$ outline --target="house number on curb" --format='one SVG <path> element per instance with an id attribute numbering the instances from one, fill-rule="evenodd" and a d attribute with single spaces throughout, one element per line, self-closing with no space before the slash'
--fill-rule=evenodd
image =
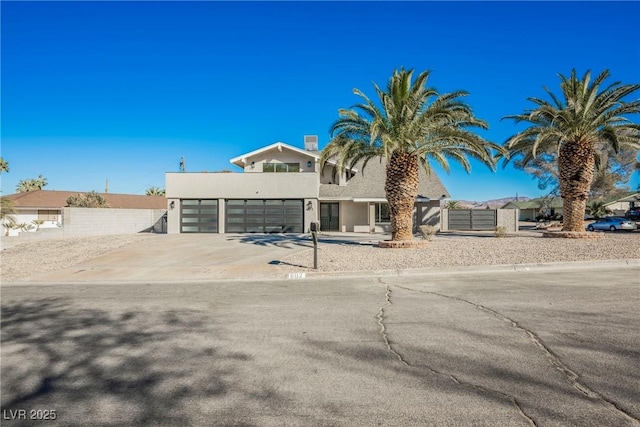
<path id="1" fill-rule="evenodd" d="M 306 273 L 302 272 L 297 272 L 299 273 L 289 273 L 288 276 L 289 279 L 303 279 L 306 277 Z"/>

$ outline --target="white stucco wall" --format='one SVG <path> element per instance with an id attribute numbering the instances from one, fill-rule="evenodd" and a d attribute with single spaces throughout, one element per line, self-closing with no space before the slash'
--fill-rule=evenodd
<path id="1" fill-rule="evenodd" d="M 354 232 L 354 226 L 369 226 L 369 203 L 363 202 L 342 201 L 340 204 L 340 230 L 347 232 Z"/>
<path id="2" fill-rule="evenodd" d="M 11 215 L 17 224 L 30 224 L 34 227 L 28 232 L 35 232 L 37 226 L 32 222 L 38 219 L 38 209 L 19 209 L 16 214 Z M 52 228 L 58 228 L 62 222 L 60 210 L 57 215 L 56 220 L 46 221 L 38 227 L 39 229 Z M 9 236 L 16 236 L 23 232 L 18 229 L 7 229 L 2 223 L 2 236 L 7 235 L 7 230 Z"/>
<path id="3" fill-rule="evenodd" d="M 166 173 L 166 197 L 171 200 L 182 199 L 211 199 L 215 198 L 236 199 L 294 199 L 317 198 L 319 189 L 318 174 L 314 173 L 213 173 Z"/>

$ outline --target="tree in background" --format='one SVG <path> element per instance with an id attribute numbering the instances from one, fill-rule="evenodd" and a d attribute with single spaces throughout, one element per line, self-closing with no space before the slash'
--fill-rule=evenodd
<path id="1" fill-rule="evenodd" d="M 40 190 L 47 185 L 47 179 L 40 175 L 35 179 L 23 180 L 19 181 L 16 187 L 16 192 L 20 193 L 24 192 L 35 191 Z"/>
<path id="2" fill-rule="evenodd" d="M 598 219 L 607 215 L 609 215 L 613 212 L 605 206 L 604 201 L 595 201 L 588 205 L 586 209 L 587 213 L 591 215 L 595 218 Z"/>
<path id="3" fill-rule="evenodd" d="M 418 194 L 420 166 L 429 174 L 431 170 L 429 160 L 433 160 L 449 171 L 448 158 L 454 159 L 462 165 L 466 171 L 470 171 L 468 155 L 493 168 L 495 161 L 493 150 L 501 151 L 501 147 L 491 143 L 469 130 L 473 128 L 488 129 L 487 123 L 475 117 L 470 107 L 461 100 L 467 94 L 464 90 L 440 95 L 434 88 L 426 87 L 429 71 L 421 72 L 412 83 L 413 70 L 395 70 L 389 81 L 385 92 L 373 83 L 379 103 L 374 102 L 358 89 L 353 92 L 365 101 L 348 109 L 339 110 L 340 118 L 331 126 L 331 139 L 321 154 L 321 169 L 329 159 L 336 160 L 334 171 L 340 173 L 362 161 L 363 170 L 371 159 L 387 159 L 385 189 L 390 212 L 392 241 L 412 240 L 414 202 Z"/>
<path id="4" fill-rule="evenodd" d="M 79 194 L 72 196 L 67 199 L 67 206 L 72 207 L 97 208 L 108 208 L 109 206 L 106 200 L 95 191 L 90 192 L 85 194 Z"/>
<path id="5" fill-rule="evenodd" d="M 148 188 L 145 190 L 147 196 L 165 196 L 165 189 L 153 186 Z"/>
<path id="6" fill-rule="evenodd" d="M 603 146 L 596 150 L 599 155 L 594 176 L 589 192 L 589 199 L 609 198 L 621 195 L 630 190 L 628 183 L 637 167 L 637 151 L 633 149 L 623 148 L 616 152 Z M 515 167 L 531 175 L 538 180 L 538 188 L 543 190 L 548 189 L 554 194 L 558 193 L 559 187 L 557 161 L 557 152 L 539 153 L 534 159 L 523 165 L 523 159 L 519 159 L 514 162 Z"/>
<path id="7" fill-rule="evenodd" d="M 9 172 L 9 165 L 7 161 L 5 161 L 1 156 L 0 158 L 0 173 L 5 172 Z"/>
<path id="8" fill-rule="evenodd" d="M 603 71 L 592 82 L 590 71 L 579 79 L 574 68 L 569 78 L 560 74 L 561 98 L 544 88 L 551 101 L 532 97 L 528 99 L 537 106 L 521 114 L 505 116 L 518 122 L 525 122 L 530 126 L 508 139 L 504 146 L 507 150 L 505 161 L 521 157 L 522 165 L 526 166 L 541 153 L 557 153 L 558 175 L 560 194 L 563 200 L 563 231 L 584 232 L 583 221 L 586 210 L 586 204 L 603 146 L 609 147 L 616 153 L 623 149 L 640 150 L 640 126 L 631 122 L 627 117 L 631 114 L 640 113 L 640 100 L 625 102 L 625 98 L 640 88 L 638 84 L 622 85 L 619 81 L 604 87 L 600 87 L 610 74 L 608 70 Z"/>

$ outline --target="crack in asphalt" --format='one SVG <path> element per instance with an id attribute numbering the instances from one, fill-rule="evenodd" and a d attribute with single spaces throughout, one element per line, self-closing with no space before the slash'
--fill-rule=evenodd
<path id="1" fill-rule="evenodd" d="M 379 279 L 380 283 L 385 285 L 385 300 L 386 304 L 380 307 L 377 317 L 380 328 L 380 334 L 388 350 L 403 364 L 408 367 L 420 368 L 425 369 L 435 375 L 445 377 L 453 381 L 455 384 L 469 387 L 487 394 L 497 395 L 510 401 L 514 406 L 520 415 L 533 427 L 538 427 L 535 421 L 528 415 L 524 411 L 515 397 L 502 392 L 469 382 L 464 381 L 459 379 L 453 375 L 438 371 L 429 366 L 420 364 L 411 364 L 394 348 L 388 336 L 386 327 L 384 323 L 385 313 L 385 308 L 392 306 L 391 297 L 392 290 L 388 284 Z"/>
<path id="2" fill-rule="evenodd" d="M 617 405 L 617 403 L 598 393 L 582 382 L 579 375 L 568 367 L 551 349 L 547 347 L 539 336 L 532 331 L 520 325 L 519 323 L 497 311 L 477 303 L 461 298 L 430 291 L 409 288 L 395 284 L 398 288 L 410 291 L 428 294 L 461 302 L 470 305 L 475 308 L 488 313 L 501 320 L 509 324 L 514 328 L 526 334 L 531 341 L 544 353 L 551 365 L 564 375 L 570 384 L 577 390 L 591 399 L 599 401 L 602 405 L 616 414 L 621 415 L 629 421 L 635 426 L 640 427 L 640 420 Z"/>

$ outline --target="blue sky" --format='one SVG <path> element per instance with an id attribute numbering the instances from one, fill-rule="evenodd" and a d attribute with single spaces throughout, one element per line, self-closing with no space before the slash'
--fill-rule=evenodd
<path id="1" fill-rule="evenodd" d="M 187 171 L 239 170 L 228 159 L 279 140 L 301 148 L 305 134 L 318 135 L 321 148 L 328 142 L 330 125 L 338 117 L 337 110 L 360 101 L 351 91 L 356 87 L 373 96 L 372 81 L 383 86 L 396 67 L 433 70 L 428 83 L 442 92 L 464 89 L 476 115 L 490 122 L 490 130 L 480 134 L 500 144 L 519 129 L 510 121 L 499 121 L 502 116 L 519 113 L 530 106 L 526 97 L 543 95 L 543 86 L 558 88 L 558 73 L 611 70 L 611 81 L 640 82 L 640 2 L 123 2 L 1 2 L 2 156 L 10 164 L 10 172 L 1 174 L 3 195 L 13 193 L 18 181 L 43 175 L 48 181 L 47 190 L 103 191 L 108 178 L 110 192 L 142 194 L 150 186 L 164 187 L 164 172 L 178 170 L 180 158 L 184 155 Z M 475 161 L 470 176 L 454 163 L 450 174 L 435 169 L 454 199 L 479 200 L 518 195 L 534 197 L 545 193 L 530 176 L 509 166 L 494 173 Z M 630 184 L 635 188 L 640 180 L 637 173 Z"/>

